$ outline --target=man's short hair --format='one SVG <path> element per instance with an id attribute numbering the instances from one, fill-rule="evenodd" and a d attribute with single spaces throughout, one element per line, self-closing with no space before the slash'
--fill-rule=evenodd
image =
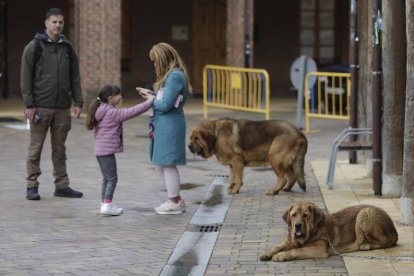
<path id="1" fill-rule="evenodd" d="M 46 13 L 46 20 L 50 18 L 51 16 L 62 15 L 63 17 L 63 11 L 61 9 L 57 8 L 50 8 Z"/>

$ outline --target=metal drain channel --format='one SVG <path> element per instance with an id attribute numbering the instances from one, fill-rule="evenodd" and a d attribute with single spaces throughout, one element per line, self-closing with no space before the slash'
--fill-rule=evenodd
<path id="1" fill-rule="evenodd" d="M 219 233 L 219 231 L 232 200 L 232 196 L 227 194 L 226 190 L 228 178 L 225 176 L 216 176 L 211 184 L 200 205 L 193 216 L 188 227 L 182 235 L 170 257 L 160 274 L 161 276 L 178 275 L 194 275 L 196 276 L 203 275 L 207 267 L 213 249 Z"/>
<path id="2" fill-rule="evenodd" d="M 221 225 L 217 224 L 213 225 L 195 225 L 191 224 L 187 227 L 187 231 L 204 233 L 213 232 L 219 232 L 220 228 Z"/>

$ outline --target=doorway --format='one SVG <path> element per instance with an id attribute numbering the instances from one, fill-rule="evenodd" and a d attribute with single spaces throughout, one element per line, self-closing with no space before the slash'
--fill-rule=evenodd
<path id="1" fill-rule="evenodd" d="M 192 82 L 194 93 L 197 94 L 202 95 L 202 75 L 204 66 L 208 64 L 219 65 L 225 65 L 226 59 L 226 28 L 227 24 L 226 7 L 226 0 L 195 0 L 193 8 L 193 25 L 192 29 L 193 35 L 193 59 Z"/>

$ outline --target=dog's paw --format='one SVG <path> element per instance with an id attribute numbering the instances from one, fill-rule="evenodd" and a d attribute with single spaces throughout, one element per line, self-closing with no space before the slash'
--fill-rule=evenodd
<path id="1" fill-rule="evenodd" d="M 265 252 L 265 253 L 260 256 L 260 261 L 268 261 L 272 259 L 272 255 L 268 253 Z"/>
<path id="2" fill-rule="evenodd" d="M 227 189 L 228 194 L 238 194 L 240 189 L 242 185 L 243 184 L 239 184 L 233 183 L 229 185 Z"/>
<path id="3" fill-rule="evenodd" d="M 227 187 L 227 193 L 230 194 L 235 194 L 235 192 L 233 192 L 233 189 L 229 187 L 228 189 Z"/>
<path id="4" fill-rule="evenodd" d="M 231 192 L 233 194 L 238 194 L 240 189 L 241 188 L 233 188 Z"/>
<path id="5" fill-rule="evenodd" d="M 364 251 L 372 250 L 371 249 L 371 247 L 369 243 L 365 243 L 365 244 L 360 245 L 359 250 Z"/>
<path id="6" fill-rule="evenodd" d="M 276 195 L 279 193 L 273 190 L 274 189 L 269 189 L 266 193 L 266 195 Z"/>
<path id="7" fill-rule="evenodd" d="M 272 261 L 277 262 L 282 262 L 290 260 L 292 258 L 290 258 L 288 253 L 286 252 L 280 252 L 276 254 L 272 257 Z"/>

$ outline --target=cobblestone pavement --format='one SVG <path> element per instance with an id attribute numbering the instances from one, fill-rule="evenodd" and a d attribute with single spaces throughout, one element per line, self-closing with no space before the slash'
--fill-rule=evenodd
<path id="1" fill-rule="evenodd" d="M 188 153 L 188 165 L 180 167 L 182 194 L 187 204 L 187 213 L 175 216 L 159 216 L 152 210 L 166 199 L 166 191 L 159 181 L 158 176 L 147 158 L 147 116 L 143 115 L 124 123 L 125 152 L 117 155 L 119 181 L 113 201 L 124 208 L 124 215 L 117 217 L 103 217 L 99 215 L 101 177 L 97 162 L 93 154 L 93 134 L 84 127 L 84 118 L 74 120 L 67 144 L 68 170 L 72 188 L 84 192 L 84 197 L 80 199 L 57 198 L 53 196 L 54 189 L 50 156 L 50 139 L 45 142 L 41 165 L 42 171 L 39 190 L 42 197 L 41 201 L 29 201 L 25 199 L 25 161 L 28 142 L 28 131 L 6 127 L 10 122 L 0 122 L 0 173 L 2 190 L 0 194 L 0 275 L 158 275 L 166 263 L 180 237 L 200 203 L 215 175 L 228 175 L 228 169 L 218 163 L 214 157 L 208 160 L 197 158 Z M 239 194 L 234 196 L 221 229 L 209 262 L 205 275 L 348 275 L 341 257 L 333 257 L 323 260 L 292 261 L 283 263 L 259 262 L 259 255 L 285 237 L 286 225 L 282 219 L 282 214 L 293 200 L 301 198 L 312 199 L 320 208 L 325 208 L 320 191 L 310 165 L 310 160 L 329 159 L 330 144 L 334 136 L 347 125 L 344 121 L 319 121 L 314 125 L 321 132 L 308 135 L 309 147 L 306 162 L 307 191 L 303 192 L 295 185 L 291 193 L 282 192 L 276 196 L 266 196 L 265 192 L 276 180 L 273 172 L 267 169 L 246 168 L 244 184 Z M 187 110 L 187 122 L 188 132 L 202 120 L 202 100 L 193 99 Z M 281 103 L 272 108 L 271 117 L 285 119 L 294 122 L 295 110 Z M 264 116 L 240 112 L 220 110 L 212 114 L 212 118 L 227 117 L 260 119 Z M 16 126 L 23 123 L 12 123 Z M 0 118 L 4 116 L 0 110 Z"/>

